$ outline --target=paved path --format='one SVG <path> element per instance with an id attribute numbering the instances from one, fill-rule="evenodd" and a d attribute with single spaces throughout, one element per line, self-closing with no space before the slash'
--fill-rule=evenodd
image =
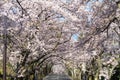
<path id="1" fill-rule="evenodd" d="M 47 76 L 42 80 L 71 80 L 69 76 L 68 75 L 60 74 L 51 74 Z"/>

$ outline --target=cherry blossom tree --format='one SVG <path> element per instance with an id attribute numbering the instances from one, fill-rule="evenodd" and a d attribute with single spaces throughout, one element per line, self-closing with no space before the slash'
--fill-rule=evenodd
<path id="1" fill-rule="evenodd" d="M 117 57 L 120 52 L 120 19 L 119 14 L 120 16 L 119 0 L 112 0 L 114 1 L 108 0 L 2 0 L 0 3 L 0 48 L 1 46 L 0 55 L 4 49 L 3 48 L 3 34 L 4 26 L 7 22 L 7 38 L 8 58 L 8 62 L 13 68 L 14 75 L 7 75 L 14 77 L 12 78 L 24 77 L 28 80 L 30 75 L 34 75 L 33 79 L 39 74 L 45 74 L 44 76 L 52 71 L 45 72 L 45 70 L 57 64 L 58 65 L 66 66 L 69 70 L 70 67 L 79 69 L 83 74 L 89 75 L 96 75 L 93 77 L 100 79 L 104 72 L 102 72 L 106 67 L 102 66 L 107 66 L 108 69 L 106 74 L 108 79 L 112 76 L 111 71 L 119 64 L 118 61 L 119 57 Z M 6 19 L 6 22 L 3 20 Z M 40 79 L 44 77 L 42 76 Z M 63 70 L 65 69 L 60 69 Z"/>

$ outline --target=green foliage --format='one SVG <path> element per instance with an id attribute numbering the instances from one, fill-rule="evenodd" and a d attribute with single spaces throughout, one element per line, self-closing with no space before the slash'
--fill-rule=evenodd
<path id="1" fill-rule="evenodd" d="M 119 65 L 118 65 L 114 68 L 113 73 L 110 79 L 111 80 L 120 80 L 120 62 Z"/>
<path id="2" fill-rule="evenodd" d="M 67 62 L 66 67 L 67 69 L 66 70 L 69 76 L 74 80 L 81 80 L 81 76 L 82 72 L 80 67 L 76 67 L 71 63 L 73 62 Z"/>
<path id="3" fill-rule="evenodd" d="M 81 70 L 77 68 L 78 69 L 73 68 L 69 68 L 68 70 L 67 68 L 68 75 L 74 80 L 82 80 L 80 79 L 81 77 Z"/>
<path id="4" fill-rule="evenodd" d="M 120 2 L 118 5 L 119 9 L 120 7 Z"/>
<path id="5" fill-rule="evenodd" d="M 47 63 L 45 64 L 41 65 L 43 66 L 37 67 L 39 68 L 35 70 L 37 71 L 36 73 L 36 77 L 39 79 L 37 80 L 42 80 L 43 78 L 44 77 L 50 73 L 51 71 L 52 64 Z M 34 64 L 32 64 L 28 66 L 22 67 L 21 70 L 25 70 L 26 69 L 25 73 L 24 71 L 24 75 L 23 79 L 26 79 L 33 80 L 33 79 L 35 76 L 35 71 L 34 69 L 36 66 L 35 62 Z M 12 65 L 9 63 L 7 63 L 7 80 L 12 80 L 12 76 L 13 78 L 17 75 L 16 74 L 15 70 L 14 70 Z M 3 75 L 2 66 L 2 61 L 0 61 L 0 74 Z M 2 78 L 0 78 L 0 80 L 2 80 Z M 22 80 L 20 79 L 18 78 L 18 80 Z M 29 76 L 29 77 L 28 78 L 28 76 Z"/>
<path id="6" fill-rule="evenodd" d="M 9 63 L 8 62 L 6 66 L 7 68 L 7 80 L 11 80 L 10 77 L 11 76 L 15 76 L 15 71 L 14 73 L 13 66 Z M 2 64 L 3 64 L 1 59 L 0 61 L 0 75 L 3 75 L 3 68 Z M 2 77 L 0 77 L 0 80 L 2 80 Z"/>

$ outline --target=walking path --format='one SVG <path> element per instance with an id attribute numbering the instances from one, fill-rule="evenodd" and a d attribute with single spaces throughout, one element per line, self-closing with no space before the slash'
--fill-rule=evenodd
<path id="1" fill-rule="evenodd" d="M 42 80 L 71 80 L 69 76 L 64 74 L 51 74 L 47 76 Z"/>

